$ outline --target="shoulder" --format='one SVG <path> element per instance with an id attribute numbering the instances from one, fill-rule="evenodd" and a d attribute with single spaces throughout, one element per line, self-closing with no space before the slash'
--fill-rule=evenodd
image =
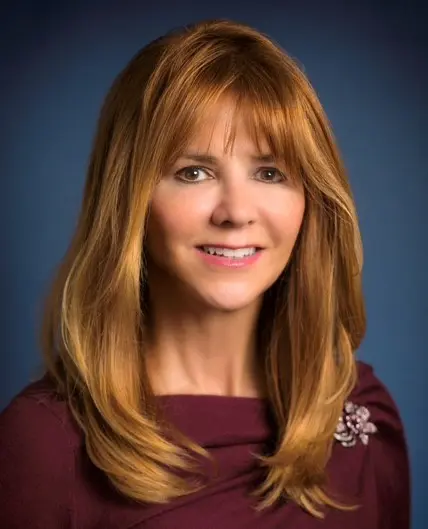
<path id="1" fill-rule="evenodd" d="M 404 430 L 403 425 L 397 405 L 389 390 L 376 374 L 372 366 L 363 362 L 357 362 L 358 376 L 356 385 L 346 401 L 348 405 L 358 411 L 361 419 L 361 427 L 365 426 L 369 423 L 374 425 L 373 432 L 367 431 L 368 435 L 373 434 L 374 439 L 388 435 L 397 435 L 404 438 Z M 364 444 L 368 443 L 368 438 L 360 437 Z"/>
<path id="2" fill-rule="evenodd" d="M 337 427 L 331 467 L 334 482 L 340 485 L 340 489 L 350 491 L 369 513 L 365 511 L 365 516 L 379 520 L 379 527 L 390 529 L 407 529 L 410 525 L 410 476 L 408 452 L 404 426 L 396 403 L 387 387 L 375 373 L 373 367 L 363 362 L 358 362 L 358 382 L 345 403 L 344 410 Z"/>
<path id="3" fill-rule="evenodd" d="M 69 514 L 72 507 L 71 503 L 74 474 L 74 458 L 76 449 L 82 441 L 82 437 L 73 421 L 67 405 L 56 393 L 52 385 L 46 377 L 23 389 L 0 414 L 0 526 L 13 528 L 34 527 L 43 527 L 47 529 L 55 527 L 68 527 Z"/>
<path id="4" fill-rule="evenodd" d="M 13 439 L 13 448 L 17 450 L 17 441 L 24 443 L 30 441 L 32 447 L 43 449 L 58 447 L 55 452 L 62 455 L 67 448 L 73 449 L 82 442 L 82 437 L 65 400 L 57 393 L 53 384 L 47 376 L 25 387 L 0 414 L 0 420 L 1 430 L 0 441 L 2 449 L 7 448 L 8 442 Z M 50 453 L 50 458 L 54 454 Z"/>

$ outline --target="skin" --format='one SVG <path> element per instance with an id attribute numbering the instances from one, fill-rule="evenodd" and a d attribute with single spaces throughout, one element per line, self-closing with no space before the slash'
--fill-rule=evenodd
<path id="1" fill-rule="evenodd" d="M 154 192 L 149 220 L 146 247 L 148 258 L 148 280 L 150 295 L 151 333 L 146 365 L 155 394 L 206 394 L 226 396 L 259 397 L 265 394 L 255 349 L 255 331 L 263 294 L 278 278 L 287 264 L 301 226 L 305 207 L 305 199 L 302 187 L 290 181 L 280 167 L 271 161 L 257 159 L 261 154 L 270 155 L 267 146 L 262 144 L 260 153 L 248 133 L 243 116 L 235 116 L 237 127 L 233 150 L 225 150 L 225 144 L 233 114 L 233 103 L 225 99 L 214 106 L 203 121 L 203 127 L 194 134 L 183 154 L 163 177 Z M 262 247 L 260 257 L 253 265 L 240 269 L 211 266 L 205 263 L 197 246 Z M 212 160 L 198 159 L 194 156 L 211 156 Z"/>

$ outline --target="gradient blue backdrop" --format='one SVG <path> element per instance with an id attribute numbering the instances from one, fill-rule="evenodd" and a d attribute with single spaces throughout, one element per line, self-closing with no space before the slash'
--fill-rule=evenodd
<path id="1" fill-rule="evenodd" d="M 368 313 L 368 332 L 359 356 L 372 363 L 395 397 L 407 429 L 413 472 L 414 529 L 426 529 L 428 510 L 424 488 L 428 467 L 426 420 L 428 408 L 426 343 L 428 307 L 426 265 L 428 171 L 427 166 L 427 40 L 424 27 L 428 24 L 422 2 L 390 2 L 386 8 L 380 2 L 236 1 L 209 3 L 159 1 L 154 8 L 144 2 L 78 1 L 64 5 L 59 2 L 40 0 L 36 2 L 17 1 L 3 9 L 1 24 L 1 119 L 0 166 L 1 170 L 0 311 L 1 352 L 0 369 L 0 409 L 36 374 L 39 363 L 36 335 L 41 299 L 53 270 L 65 250 L 75 225 L 94 128 L 101 102 L 112 80 L 138 48 L 174 26 L 206 18 L 225 17 L 248 23 L 271 35 L 301 63 L 313 83 L 332 122 L 349 172 L 360 216 L 366 255 L 364 279 Z"/>

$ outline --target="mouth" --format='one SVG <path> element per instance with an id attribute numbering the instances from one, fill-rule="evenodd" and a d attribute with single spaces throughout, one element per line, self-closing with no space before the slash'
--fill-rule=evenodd
<path id="1" fill-rule="evenodd" d="M 214 246 L 207 246 L 203 245 L 196 248 L 207 255 L 221 257 L 229 259 L 243 259 L 251 257 L 255 255 L 263 249 L 255 246 L 251 247 L 246 247 L 234 248 Z"/>

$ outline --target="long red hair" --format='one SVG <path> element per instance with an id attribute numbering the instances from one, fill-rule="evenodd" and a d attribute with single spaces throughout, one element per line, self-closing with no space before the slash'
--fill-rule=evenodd
<path id="1" fill-rule="evenodd" d="M 145 332 L 147 309 L 144 298 L 144 236 L 152 192 L 161 173 L 180 153 L 209 106 L 224 95 L 233 96 L 237 112 L 245 112 L 256 141 L 265 138 L 275 156 L 286 163 L 292 176 L 302 181 L 306 196 L 306 210 L 301 232 L 287 269 L 267 294 L 260 321 L 260 347 L 265 359 L 265 376 L 278 433 L 275 452 L 259 461 L 266 469 L 266 480 L 254 494 L 260 498 L 259 508 L 271 505 L 284 495 L 316 515 L 321 515 L 323 505 L 340 506 L 325 488 L 325 469 L 332 447 L 334 431 L 345 400 L 356 380 L 354 352 L 365 333 L 365 314 L 361 286 L 362 248 L 356 212 L 348 180 L 327 119 L 315 92 L 299 67 L 279 46 L 254 29 L 227 21 L 202 22 L 164 36 L 140 50 L 115 81 L 102 108 L 89 166 L 82 208 L 75 236 L 61 266 L 47 303 L 43 331 L 43 346 L 48 372 L 53 376 L 85 434 L 87 452 L 93 463 L 105 473 L 115 487 L 128 497 L 146 502 L 164 502 L 195 490 L 195 486 L 179 476 L 178 469 L 195 469 L 187 449 L 208 456 L 205 450 L 184 438 L 173 442 L 162 435 L 153 394 L 144 366 Z"/>

